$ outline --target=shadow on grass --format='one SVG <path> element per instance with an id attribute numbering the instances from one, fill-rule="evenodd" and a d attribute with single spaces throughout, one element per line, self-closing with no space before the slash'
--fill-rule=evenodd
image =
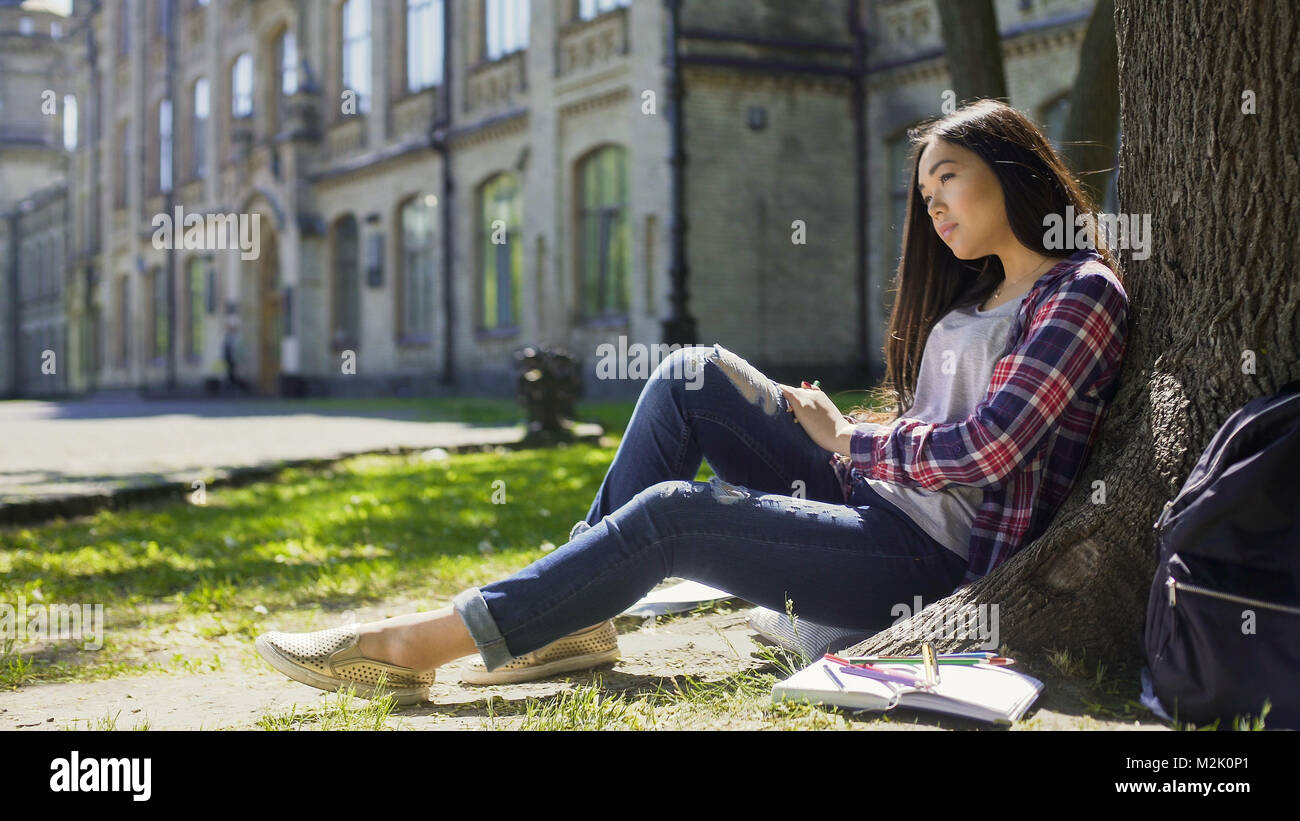
<path id="1" fill-rule="evenodd" d="M 578 445 L 558 449 L 460 455 L 440 462 L 400 457 L 358 457 L 330 468 L 285 470 L 275 481 L 234 488 L 208 487 L 206 507 L 178 502 L 129 511 L 103 511 L 87 519 L 0 531 L 0 565 L 6 566 L 6 585 L 14 596 L 39 590 L 40 601 L 119 603 L 178 596 L 183 610 L 221 610 L 260 603 L 257 596 L 278 593 L 283 600 L 298 591 L 315 604 L 354 603 L 382 595 L 401 582 L 433 588 L 479 579 L 484 572 L 517 568 L 541 555 L 539 544 L 563 544 L 573 522 L 583 517 L 613 455 L 609 448 Z M 384 581 L 382 588 L 367 592 L 365 581 L 371 577 Z"/>

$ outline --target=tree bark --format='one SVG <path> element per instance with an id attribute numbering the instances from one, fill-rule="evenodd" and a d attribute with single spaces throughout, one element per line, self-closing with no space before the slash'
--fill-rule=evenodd
<path id="1" fill-rule="evenodd" d="M 936 0 L 943 41 L 950 74 L 959 105 L 978 98 L 995 98 L 1008 101 L 1000 38 L 992 0 Z"/>
<path id="2" fill-rule="evenodd" d="M 1058 649 L 1120 666 L 1143 662 L 1142 631 L 1155 565 L 1154 522 L 1164 502 L 1175 495 L 1213 434 L 1231 413 L 1251 398 L 1270 394 L 1300 374 L 1300 279 L 1296 273 L 1300 212 L 1300 119 L 1295 90 L 1300 72 L 1296 7 L 1285 0 L 1241 4 L 1228 14 L 1211 4 L 1167 3 L 1160 0 L 1115 0 L 1120 108 L 1124 134 L 1118 190 L 1123 212 L 1152 217 L 1149 258 L 1120 253 L 1122 276 L 1129 299 L 1129 342 L 1117 395 L 1109 408 L 1089 462 L 1046 532 L 992 574 L 850 649 L 853 654 L 915 652 L 927 638 L 943 651 L 974 649 L 981 639 L 944 636 L 944 626 L 966 607 L 997 604 L 1002 649 L 1032 655 Z M 1242 113 L 1247 90 L 1253 93 L 1256 114 Z M 1244 372 L 1248 351 L 1255 357 L 1255 373 Z M 1104 483 L 1104 497 L 1095 497 L 1097 480 Z"/>
<path id="3" fill-rule="evenodd" d="M 1114 21 L 1114 0 L 1097 0 L 1082 45 L 1078 70 L 1072 91 L 1062 139 L 1062 152 L 1068 165 L 1094 202 L 1101 207 L 1110 178 L 1116 150 L 1115 140 L 1119 123 L 1118 55 Z"/>

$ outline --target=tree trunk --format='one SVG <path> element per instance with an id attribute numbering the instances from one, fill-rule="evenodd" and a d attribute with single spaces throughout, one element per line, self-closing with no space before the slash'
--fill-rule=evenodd
<path id="1" fill-rule="evenodd" d="M 1218 6 L 1145 0 L 1116 0 L 1122 139 L 1119 196 L 1123 212 L 1152 217 L 1150 257 L 1120 256 L 1129 303 L 1130 336 L 1118 394 L 1109 409 L 1088 464 L 1046 532 L 992 574 L 849 650 L 854 654 L 914 652 L 927 637 L 942 651 L 972 650 L 981 640 L 944 637 L 944 624 L 972 605 L 998 604 L 1000 642 L 1009 651 L 1034 655 L 1058 648 L 1113 664 L 1141 663 L 1145 608 L 1155 569 L 1154 522 L 1164 502 L 1175 495 L 1215 431 L 1242 404 L 1300 376 L 1300 278 L 1296 274 L 1300 228 L 1300 117 L 1295 90 L 1300 72 L 1296 8 L 1286 0 L 1241 4 L 1226 15 Z M 1251 91 L 1256 113 L 1242 111 Z M 1104 502 L 1093 484 L 1104 482 Z"/>
<path id="2" fill-rule="evenodd" d="M 947 62 L 958 105 L 974 99 L 986 97 L 1007 100 L 1006 84 L 1000 39 L 992 0 L 936 0 Z"/>
<path id="3" fill-rule="evenodd" d="M 1115 139 L 1119 122 L 1118 61 L 1114 21 L 1114 0 L 1097 0 L 1081 49 L 1079 67 L 1070 97 L 1070 103 L 1061 143 L 1066 162 L 1100 210 L 1112 170 L 1116 148 Z"/>

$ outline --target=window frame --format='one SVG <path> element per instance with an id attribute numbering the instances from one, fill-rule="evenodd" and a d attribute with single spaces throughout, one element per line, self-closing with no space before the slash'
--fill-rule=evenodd
<path id="1" fill-rule="evenodd" d="M 124 209 L 128 206 L 129 194 L 130 156 L 131 150 L 129 136 L 129 120 L 123 119 L 118 122 L 116 131 L 118 140 L 116 156 L 115 188 L 113 205 L 115 210 Z"/>
<path id="2" fill-rule="evenodd" d="M 61 114 L 62 118 L 62 142 L 64 150 L 69 152 L 76 151 L 80 145 L 80 133 L 79 108 L 76 95 L 70 92 L 63 95 Z M 71 137 L 71 145 L 69 145 L 69 137 Z"/>
<path id="3" fill-rule="evenodd" d="M 631 5 L 631 0 L 574 0 L 574 19 L 578 21 L 588 21 L 609 13 L 617 11 L 622 8 L 626 8 Z M 584 11 L 590 9 L 589 14 Z"/>
<path id="4" fill-rule="evenodd" d="M 166 284 L 165 269 L 160 265 L 150 270 L 150 309 L 149 313 L 150 343 L 148 348 L 150 359 L 150 364 L 155 366 L 165 364 L 167 353 L 168 333 L 166 307 Z"/>
<path id="5" fill-rule="evenodd" d="M 299 68 L 299 58 L 296 37 L 292 27 L 286 26 L 280 33 L 275 41 L 276 61 L 279 81 L 278 85 L 278 96 L 282 99 L 296 95 L 300 87 Z"/>
<path id="6" fill-rule="evenodd" d="M 434 328 L 434 289 L 437 278 L 437 228 L 438 204 L 433 194 L 415 194 L 408 198 L 399 206 L 397 224 L 398 228 L 399 264 L 396 293 L 398 304 L 397 328 L 399 345 L 428 345 L 432 343 Z M 422 277 L 423 281 L 415 298 L 424 303 L 424 323 L 422 327 L 414 327 L 409 315 L 412 310 L 414 282 L 412 259 L 418 255 L 427 257 L 427 270 Z M 411 243 L 412 234 L 408 232 L 408 214 L 414 208 L 425 215 L 425 229 L 420 244 Z M 432 205 L 427 201 L 431 198 L 435 199 Z"/>
<path id="7" fill-rule="evenodd" d="M 333 351 L 357 350 L 361 333 L 361 312 L 360 308 L 362 276 L 360 267 L 362 261 L 360 224 L 355 214 L 349 213 L 341 215 L 332 222 L 330 241 L 330 274 L 331 278 L 329 343 Z M 348 278 L 343 277 L 346 260 L 343 247 L 345 225 L 351 228 L 351 264 Z M 352 309 L 348 309 L 344 302 L 345 291 L 350 291 Z"/>
<path id="8" fill-rule="evenodd" d="M 505 59 L 528 48 L 530 39 L 531 15 L 529 0 L 483 0 L 481 25 L 483 35 L 480 41 L 483 49 L 484 62 L 492 62 Z M 494 33 L 499 41 L 494 43 Z"/>
<path id="9" fill-rule="evenodd" d="M 254 63 L 252 53 L 245 51 L 238 55 L 231 65 L 230 76 L 230 102 L 229 115 L 233 121 L 250 121 L 255 115 Z M 246 101 L 246 110 L 241 112 L 240 101 Z M 241 85 L 246 85 L 246 93 L 241 93 Z M 241 84 L 241 77 L 246 81 Z"/>
<path id="10" fill-rule="evenodd" d="M 581 156 L 574 164 L 575 195 L 574 200 L 574 256 L 576 271 L 579 314 L 585 324 L 619 324 L 627 321 L 631 311 L 632 248 L 627 148 L 618 144 L 608 143 L 593 148 Z M 605 183 L 621 196 L 617 201 L 592 204 L 587 201 L 588 174 L 598 174 L 606 158 L 614 158 L 616 178 Z M 614 269 L 615 243 L 620 239 L 615 234 L 622 231 L 623 263 L 621 297 L 618 291 L 617 274 Z M 594 218 L 597 272 L 588 271 L 589 221 Z M 598 290 L 594 298 L 590 289 L 593 272 Z M 600 190 L 599 179 L 592 182 Z M 608 297 L 603 301 L 598 297 L 603 293 Z"/>
<path id="11" fill-rule="evenodd" d="M 163 97 L 157 105 L 158 173 L 157 192 L 166 193 L 172 190 L 174 186 L 173 172 L 174 166 L 173 160 L 174 144 L 174 106 L 169 98 Z"/>
<path id="12" fill-rule="evenodd" d="M 268 62 L 268 82 L 271 89 L 270 110 L 273 121 L 270 125 L 270 132 L 275 132 L 283 129 L 288 121 L 290 98 L 297 94 L 301 86 L 300 59 L 294 28 L 290 25 L 285 25 L 277 29 L 270 42 L 270 56 Z"/>
<path id="13" fill-rule="evenodd" d="M 443 84 L 443 62 L 445 58 L 446 39 L 444 30 L 445 10 L 444 4 L 447 0 L 405 0 L 405 32 L 404 89 L 411 95 Z M 434 45 L 428 79 L 422 76 L 418 82 L 412 72 L 416 44 L 427 54 L 430 44 Z M 416 32 L 421 32 L 418 18 L 426 18 L 434 23 L 428 37 L 418 36 Z"/>
<path id="14" fill-rule="evenodd" d="M 118 318 L 114 343 L 115 367 L 120 370 L 127 370 L 130 365 L 130 329 L 132 324 L 130 320 L 130 276 L 124 273 L 117 277 L 115 292 Z"/>
<path id="15" fill-rule="evenodd" d="M 369 0 L 344 0 L 339 5 L 339 80 L 341 92 L 352 91 L 356 96 L 356 117 L 369 114 L 374 91 L 373 84 L 373 9 Z M 349 33 L 349 10 L 354 3 L 364 8 L 365 27 L 362 33 Z M 364 51 L 364 70 L 356 78 L 363 80 L 363 89 L 349 83 L 349 77 L 355 74 L 354 65 L 359 58 L 353 49 Z"/>
<path id="16" fill-rule="evenodd" d="M 476 295 L 475 325 L 478 335 L 513 335 L 519 332 L 522 321 L 521 293 L 523 284 L 523 240 L 522 185 L 518 175 L 510 171 L 500 171 L 486 179 L 477 189 L 476 197 L 478 229 L 476 233 Z M 501 214 L 489 215 L 489 196 L 499 190 L 513 187 L 509 198 L 496 197 L 495 202 L 505 209 L 506 241 L 509 262 L 512 267 L 508 280 L 511 287 L 511 314 L 509 323 L 502 323 L 500 313 L 502 274 L 498 267 L 502 255 L 499 251 L 493 252 L 492 265 L 494 280 L 491 290 L 495 297 L 497 313 L 495 325 L 487 323 L 489 259 L 486 249 L 497 244 L 491 242 L 492 229 L 491 225 Z"/>
<path id="17" fill-rule="evenodd" d="M 206 76 L 200 76 L 191 84 L 190 151 L 189 173 L 192 180 L 205 179 L 207 175 L 208 143 L 208 122 L 211 115 L 211 85 Z M 203 91 L 203 104 L 202 108 L 205 113 L 200 116 L 199 93 L 201 87 Z"/>
<path id="18" fill-rule="evenodd" d="M 206 293 L 207 273 L 205 260 L 200 256 L 190 256 L 184 270 L 185 285 L 186 337 L 185 343 L 186 360 L 192 363 L 201 361 L 206 340 L 205 328 L 203 324 L 206 313 Z M 195 279 L 197 273 L 198 278 L 197 289 Z"/>

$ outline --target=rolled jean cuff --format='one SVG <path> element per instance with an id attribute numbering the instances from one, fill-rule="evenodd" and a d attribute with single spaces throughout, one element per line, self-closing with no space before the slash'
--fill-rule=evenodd
<path id="1" fill-rule="evenodd" d="M 510 653 L 494 619 L 478 587 L 472 587 L 456 595 L 452 601 L 453 608 L 464 622 L 479 651 L 487 671 L 492 671 L 514 659 Z"/>

